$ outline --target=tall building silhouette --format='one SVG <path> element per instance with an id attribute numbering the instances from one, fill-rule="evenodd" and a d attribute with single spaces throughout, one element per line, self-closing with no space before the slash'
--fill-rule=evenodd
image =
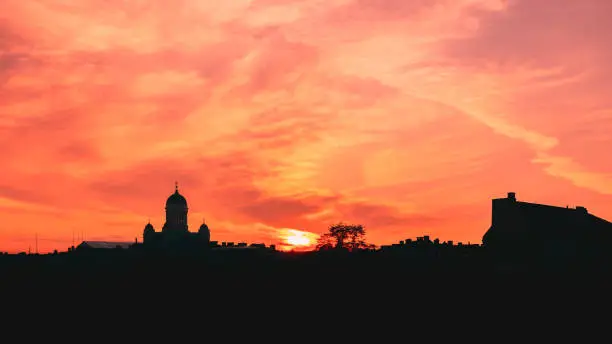
<path id="1" fill-rule="evenodd" d="M 145 247 L 151 247 L 167 249 L 176 249 L 180 250 L 189 249 L 197 249 L 208 248 L 210 245 L 210 230 L 207 224 L 203 222 L 198 231 L 199 232 L 190 232 L 188 228 L 188 206 L 186 198 L 178 192 L 178 184 L 175 184 L 175 191 L 167 198 L 165 207 L 166 217 L 161 232 L 156 232 L 154 227 L 150 222 L 146 224 L 143 233 L 143 243 Z"/>

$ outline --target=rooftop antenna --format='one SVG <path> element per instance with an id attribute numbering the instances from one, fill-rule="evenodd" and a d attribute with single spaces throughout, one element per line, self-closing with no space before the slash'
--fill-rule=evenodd
<path id="1" fill-rule="evenodd" d="M 38 241 L 37 232 L 35 235 L 35 253 L 38 254 Z"/>
<path id="2" fill-rule="evenodd" d="M 75 243 L 75 235 L 74 230 L 73 228 L 72 235 L 72 247 L 74 247 Z"/>

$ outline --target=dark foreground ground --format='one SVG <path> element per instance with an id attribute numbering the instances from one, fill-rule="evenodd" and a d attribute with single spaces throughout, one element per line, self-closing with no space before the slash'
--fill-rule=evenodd
<path id="1" fill-rule="evenodd" d="M 293 254 L 274 252 L 220 252 L 200 257 L 151 254 L 118 251 L 99 253 L 77 253 L 40 256 L 0 256 L 2 307 L 5 315 L 28 313 L 11 319 L 30 323 L 37 319 L 47 322 L 84 321 L 91 324 L 135 325 L 157 330 L 176 328 L 192 331 L 232 324 L 268 326 L 272 332 L 279 330 L 277 323 L 315 323 L 313 331 L 324 332 L 349 328 L 365 331 L 370 324 L 381 323 L 391 327 L 394 333 L 419 331 L 420 326 L 432 326 L 440 331 L 457 325 L 466 331 L 482 331 L 486 322 L 494 321 L 516 332 L 518 324 L 531 319 L 536 322 L 550 322 L 551 317 L 563 319 L 588 318 L 600 310 L 607 314 L 609 294 L 612 290 L 612 269 L 603 263 L 551 265 L 498 262 L 481 253 L 447 256 L 414 255 L 374 252 L 354 254 L 316 253 Z M 352 339 L 359 337 L 358 332 L 349 332 Z"/>
<path id="2" fill-rule="evenodd" d="M 288 302 L 280 297 L 292 295 L 296 298 L 312 296 L 333 300 L 341 298 L 393 302 L 416 302 L 421 296 L 465 299 L 472 297 L 482 298 L 490 291 L 506 292 L 510 297 L 526 290 L 533 294 L 542 288 L 548 291 L 587 288 L 591 294 L 612 287 L 612 269 L 606 264 L 585 264 L 569 263 L 553 266 L 540 263 L 505 263 L 492 260 L 482 253 L 444 257 L 373 252 L 364 252 L 356 254 L 257 252 L 252 251 L 220 252 L 203 256 L 191 256 L 118 251 L 94 253 L 69 253 L 54 255 L 0 255 L 0 270 L 3 288 L 12 289 L 14 294 L 25 297 L 53 293 L 60 294 L 85 295 L 89 298 L 98 298 L 115 293 L 132 296 L 136 299 L 164 300 L 159 295 L 171 295 L 177 299 L 201 295 L 193 301 L 218 302 L 284 303 Z"/>

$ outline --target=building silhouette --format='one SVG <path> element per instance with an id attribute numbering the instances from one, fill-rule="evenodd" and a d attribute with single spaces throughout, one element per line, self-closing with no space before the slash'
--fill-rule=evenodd
<path id="1" fill-rule="evenodd" d="M 134 249 L 138 251 L 162 251 L 178 253 L 203 253 L 211 250 L 219 252 L 226 251 L 252 251 L 256 250 L 275 251 L 277 246 L 273 245 L 266 246 L 264 243 L 226 242 L 211 241 L 211 232 L 204 220 L 197 232 L 189 232 L 188 221 L 188 206 L 186 198 L 179 193 L 178 185 L 175 185 L 175 191 L 167 198 L 165 207 L 166 215 L 161 231 L 156 231 L 150 221 L 144 226 L 142 243 L 136 238 L 134 242 L 90 241 L 84 241 L 75 247 L 70 247 L 68 251 L 112 251 L 116 249 Z"/>
<path id="2" fill-rule="evenodd" d="M 80 250 L 85 249 L 101 249 L 105 250 L 110 249 L 127 249 L 131 247 L 131 246 L 135 244 L 134 242 L 119 242 L 97 241 L 83 241 L 75 248 Z"/>
<path id="3" fill-rule="evenodd" d="M 543 258 L 549 261 L 560 261 L 568 259 L 601 257 L 607 250 L 612 241 L 612 223 L 589 213 L 585 207 L 579 206 L 572 208 L 546 205 L 517 201 L 515 192 L 509 192 L 506 198 L 492 199 L 492 221 L 491 226 L 482 238 L 483 244 L 487 250 L 499 256 L 522 258 Z"/>
<path id="4" fill-rule="evenodd" d="M 204 221 L 197 232 L 190 232 L 188 228 L 188 207 L 186 198 L 178 192 L 178 185 L 175 185 L 175 192 L 167 198 L 165 209 L 166 213 L 165 222 L 160 232 L 156 232 L 154 226 L 149 222 L 145 227 L 143 233 L 143 246 L 149 248 L 153 248 L 175 250 L 196 250 L 205 249 L 210 247 L 210 229 Z"/>

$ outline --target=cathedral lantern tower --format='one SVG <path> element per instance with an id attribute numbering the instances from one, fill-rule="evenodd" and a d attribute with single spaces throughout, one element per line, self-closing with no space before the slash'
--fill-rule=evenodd
<path id="1" fill-rule="evenodd" d="M 188 233 L 188 225 L 187 220 L 188 208 L 186 199 L 178 192 L 178 183 L 175 183 L 175 192 L 169 196 L 166 202 L 166 218 L 165 223 L 161 232 Z"/>

